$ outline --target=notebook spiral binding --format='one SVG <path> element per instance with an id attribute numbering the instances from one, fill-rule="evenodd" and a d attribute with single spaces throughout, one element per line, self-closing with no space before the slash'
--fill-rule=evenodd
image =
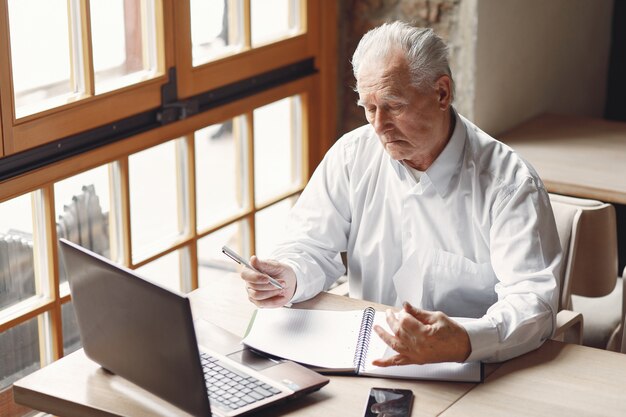
<path id="1" fill-rule="evenodd" d="M 375 313 L 375 309 L 371 307 L 367 307 L 363 312 L 363 316 L 361 322 L 354 359 L 354 364 L 357 374 L 364 366 L 364 361 L 367 355 Z"/>

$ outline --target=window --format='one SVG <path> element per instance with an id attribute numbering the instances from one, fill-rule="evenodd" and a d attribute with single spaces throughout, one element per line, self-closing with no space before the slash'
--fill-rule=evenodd
<path id="1" fill-rule="evenodd" d="M 19 357 L 5 356 L 4 360 L 12 363 L 3 376 L 6 388 L 17 379 L 54 359 L 80 348 L 80 340 L 65 270 L 60 259 L 56 270 L 49 268 L 54 262 L 38 260 L 36 254 L 44 248 L 54 251 L 55 247 L 43 243 L 64 237 L 137 271 L 143 277 L 176 291 L 188 292 L 202 285 L 211 285 L 212 275 L 235 271 L 235 265 L 222 256 L 220 249 L 225 243 L 249 257 L 252 253 L 267 254 L 286 213 L 305 184 L 302 174 L 293 175 L 292 166 L 303 168 L 308 132 L 303 129 L 307 117 L 303 111 L 315 85 L 309 80 L 302 80 L 259 94 L 251 104 L 256 107 L 215 123 L 211 114 L 205 116 L 207 126 L 137 151 L 63 179 L 44 184 L 37 190 L 0 203 L 0 265 L 4 266 L 0 280 L 4 297 L 0 306 L 0 322 L 3 326 L 0 341 L 8 351 L 31 349 Z M 277 117 L 286 127 L 274 136 L 268 135 L 268 125 L 277 123 Z M 277 170 L 268 169 L 278 153 L 285 160 Z M 43 351 L 31 347 L 46 345 Z M 256 189 L 261 193 L 261 198 L 254 197 Z M 130 243 L 128 252 L 121 249 Z M 53 314 L 58 308 L 61 316 Z M 270 192 L 263 191 L 263 183 Z"/>
<path id="2" fill-rule="evenodd" d="M 87 3 L 89 14 L 82 8 L 82 2 L 62 0 L 9 0 L 8 5 L 9 29 L 15 112 L 15 117 L 19 118 L 141 81 L 157 75 L 155 5 L 153 0 L 92 0 Z M 34 32 L 33 27 L 40 28 Z M 47 34 L 43 39 L 41 33 Z"/>
<path id="3" fill-rule="evenodd" d="M 88 3 L 89 15 L 82 7 L 82 2 L 61 0 L 9 0 L 8 7 L 11 64 L 15 111 L 15 117 L 19 118 L 141 81 L 157 75 L 157 71 L 155 5 L 153 0 L 111 0 L 92 0 Z M 47 34 L 43 39 L 41 33 Z M 33 27 L 40 29 L 34 32 Z"/>
<path id="4" fill-rule="evenodd" d="M 65 238 L 103 256 L 111 258 L 111 239 L 110 235 L 111 211 L 111 202 L 110 191 L 112 186 L 109 176 L 110 166 L 104 165 L 55 183 L 54 188 L 56 224 L 57 236 L 61 238 Z M 60 283 L 66 282 L 67 278 L 62 273 Z"/>
<path id="5" fill-rule="evenodd" d="M 175 242 L 184 232 L 184 220 L 179 210 L 178 160 L 177 156 L 178 140 L 174 140 L 150 148 L 141 152 L 129 156 L 129 164 L 131 232 L 132 261 L 138 262 L 151 256 Z"/>
<path id="6" fill-rule="evenodd" d="M 257 233 L 261 228 L 279 230 L 284 217 L 258 215 L 264 212 L 285 214 L 273 207 L 290 207 L 295 197 L 303 188 L 304 149 L 307 135 L 303 129 L 303 96 L 298 94 L 273 101 L 224 123 L 197 131 L 194 136 L 196 153 L 196 184 L 198 231 L 200 238 L 197 243 L 199 285 L 210 285 L 210 275 L 234 270 L 234 265 L 221 254 L 221 245 L 227 245 L 247 257 L 258 252 L 259 243 L 267 244 L 266 237 L 275 233 Z M 223 154 L 235 156 L 221 158 L 220 162 L 211 161 L 198 151 L 209 146 L 221 146 L 228 151 Z M 199 222 L 204 217 L 208 217 L 204 210 L 211 211 L 212 222 Z M 233 176 L 218 174 L 227 171 L 226 166 L 235 171 Z M 223 201 L 229 202 L 230 209 L 221 209 Z M 216 178 L 214 182 L 203 180 L 203 177 Z M 205 145 L 205 142 L 225 141 L 211 145 Z M 213 200 L 202 195 L 214 195 Z"/>
<path id="7" fill-rule="evenodd" d="M 93 64 L 94 90 L 95 94 L 99 94 L 149 79 L 158 74 L 159 63 L 157 57 L 157 49 L 158 37 L 155 4 L 154 0 L 89 0 Z"/>
<path id="8" fill-rule="evenodd" d="M 164 2 L 159 0 L 50 0 L 3 0 L 0 4 L 0 18 L 9 29 L 7 38 L 1 38 L 0 55 L 11 58 L 3 61 L 0 82 L 3 116 L 5 154 L 21 151 L 90 129 L 160 105 L 160 86 L 166 82 L 165 69 L 168 65 L 163 49 L 165 24 L 163 18 Z"/>
<path id="9" fill-rule="evenodd" d="M 251 0 L 114 0 L 0 0 L 0 19 L 10 36 L 0 37 L 0 100 L 3 162 L 47 152 L 52 161 L 40 164 L 37 169 L 0 180 L 0 289 L 0 333 L 0 415 L 24 415 L 28 410 L 14 411 L 7 388 L 20 377 L 81 347 L 67 277 L 55 241 L 62 236 L 90 249 L 166 287 L 183 292 L 212 284 L 212 276 L 236 270 L 236 265 L 220 254 L 224 243 L 246 256 L 267 253 L 284 215 L 300 193 L 318 161 L 333 139 L 334 132 L 323 131 L 330 121 L 308 123 L 332 113 L 332 104 L 324 105 L 332 96 L 330 62 L 319 46 L 324 32 L 322 15 L 334 16 L 335 1 L 288 0 L 267 2 Z M 160 87 L 175 91 L 168 96 L 177 107 L 184 100 L 206 99 L 190 114 L 159 124 L 155 115 L 167 108 Z M 49 36 L 50 50 L 30 54 L 15 42 L 43 43 L 40 32 L 28 33 L 15 23 L 34 18 L 43 9 L 40 19 Z M 283 68 L 304 60 L 312 60 L 317 71 L 294 77 Z M 43 78 L 14 76 L 16 64 L 32 72 L 44 66 L 52 68 Z M 73 138 L 89 146 L 77 154 L 56 155 Z M 126 130 L 114 140 L 99 141 L 131 122 L 148 118 L 150 123 Z M 252 81 L 262 81 L 268 71 L 276 71 L 271 83 L 259 88 Z M 215 12 L 222 19 L 210 18 L 202 32 L 195 23 Z M 272 10 L 272 25 L 265 21 L 267 10 Z M 220 34 L 226 22 L 228 35 Z"/>
<path id="10" fill-rule="evenodd" d="M 194 145 L 196 160 L 195 166 L 197 227 L 199 231 L 206 229 L 233 215 L 241 214 L 249 204 L 247 184 L 243 180 L 248 177 L 248 171 L 247 158 L 249 153 L 247 135 L 246 120 L 245 116 L 239 116 L 232 119 L 200 129 L 194 133 Z"/>
<path id="11" fill-rule="evenodd" d="M 301 16 L 305 2 L 298 0 L 266 0 L 262 1 L 248 0 L 191 0 L 190 5 L 191 31 L 192 63 L 194 67 L 254 48 L 272 43 L 296 36 L 304 32 Z"/>
<path id="12" fill-rule="evenodd" d="M 41 295 L 41 286 L 37 284 L 37 279 L 35 275 L 35 267 L 33 243 L 33 225 L 32 196 L 28 194 L 13 199 L 0 204 L 0 267 L 3 279 L 0 283 L 0 308 L 6 311 L 8 307 L 13 307 L 28 299 Z"/>
<path id="13" fill-rule="evenodd" d="M 50 303 L 51 295 L 50 287 L 45 285 L 47 272 L 42 258 L 36 255 L 42 253 L 42 242 L 46 240 L 44 222 L 35 206 L 41 201 L 37 193 L 29 193 L 15 197 L 0 204 L 0 391 L 8 387 L 16 380 L 49 362 L 52 358 L 51 329 L 48 314 L 40 314 Z M 7 322 L 12 323 L 11 327 L 1 325 Z"/>
<path id="14" fill-rule="evenodd" d="M 7 388 L 15 381 L 41 367 L 41 365 L 47 363 L 41 359 L 40 349 L 41 345 L 47 345 L 41 337 L 40 327 L 44 327 L 47 320 L 47 316 L 43 315 L 32 318 L 18 325 L 0 333 L 0 365 L 0 390 Z"/>
<path id="15" fill-rule="evenodd" d="M 13 79 L 14 102 L 17 118 L 70 101 L 78 91 L 73 81 L 71 63 L 73 58 L 70 49 L 70 32 L 68 15 L 64 0 L 42 1 L 17 1 L 13 0 L 8 3 L 9 11 L 11 48 L 12 54 L 11 59 Z M 32 25 L 40 28 L 48 35 L 43 43 L 31 30 Z M 46 67 L 47 71 L 41 71 L 41 67 Z M 31 19 L 31 25 L 24 24 Z"/>
<path id="16" fill-rule="evenodd" d="M 297 0 L 251 0 L 250 20 L 251 44 L 254 48 L 260 46 L 297 35 L 301 32 L 300 7 L 302 3 Z"/>
<path id="17" fill-rule="evenodd" d="M 61 310 L 63 341 L 63 354 L 67 355 L 82 347 L 73 305 L 71 301 L 62 304 Z"/>
<path id="18" fill-rule="evenodd" d="M 244 17 L 242 1 L 217 0 L 191 0 L 190 6 L 192 56 L 193 67 L 230 55 L 240 52 L 244 49 Z"/>
<path id="19" fill-rule="evenodd" d="M 336 6 L 329 1 L 281 0 L 193 0 L 189 2 L 182 1 L 175 4 L 178 30 L 175 35 L 177 70 L 186 73 L 186 77 L 178 79 L 178 91 L 181 98 L 223 86 L 320 54 L 319 44 L 322 24 L 321 11 L 334 15 Z M 191 25 L 182 24 L 190 18 Z"/>
<path id="20" fill-rule="evenodd" d="M 188 260 L 186 259 L 184 250 L 178 250 L 164 255 L 149 263 L 136 269 L 137 273 L 141 276 L 172 290 L 182 292 L 188 292 L 192 289 L 188 277 L 184 272 L 188 267 Z"/>
<path id="21" fill-rule="evenodd" d="M 254 110 L 254 145 L 255 153 L 254 167 L 256 204 L 261 204 L 299 186 L 302 181 L 303 157 L 302 159 L 301 121 L 300 98 L 296 96 L 283 99 Z"/>
<path id="22" fill-rule="evenodd" d="M 275 245 L 284 235 L 284 220 L 287 216 L 290 208 L 295 204 L 296 197 L 294 196 L 267 207 L 257 213 L 255 218 L 256 230 L 256 254 L 262 257 L 268 256 Z"/>
<path id="23" fill-rule="evenodd" d="M 197 243 L 198 263 L 199 286 L 203 287 L 211 284 L 213 277 L 222 275 L 226 272 L 233 272 L 237 271 L 236 264 L 225 258 L 221 251 L 222 246 L 226 245 L 246 257 L 249 257 L 252 252 L 250 248 L 250 224 L 245 220 L 241 220 L 221 228 L 203 238 L 199 239 Z"/>

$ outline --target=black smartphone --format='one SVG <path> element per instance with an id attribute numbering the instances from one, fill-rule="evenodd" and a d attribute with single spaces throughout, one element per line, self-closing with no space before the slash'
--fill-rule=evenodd
<path id="1" fill-rule="evenodd" d="M 373 387 L 370 391 L 364 414 L 364 417 L 410 417 L 413 403 L 413 392 L 408 389 L 401 389 L 381 388 Z"/>

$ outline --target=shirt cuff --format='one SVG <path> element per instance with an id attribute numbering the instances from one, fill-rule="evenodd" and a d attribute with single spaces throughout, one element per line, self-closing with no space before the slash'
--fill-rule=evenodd
<path id="1" fill-rule="evenodd" d="M 306 293 L 306 288 L 307 286 L 303 278 L 304 274 L 300 267 L 298 263 L 290 259 L 284 259 L 279 261 L 285 264 L 292 268 L 296 276 L 296 290 L 289 303 L 295 303 L 307 300 Z"/>
<path id="2" fill-rule="evenodd" d="M 467 332 L 470 340 L 471 348 L 471 353 L 465 362 L 481 361 L 493 357 L 497 352 L 499 344 L 499 339 L 497 327 L 487 318 L 483 317 L 478 319 L 462 318 L 454 318 Z"/>

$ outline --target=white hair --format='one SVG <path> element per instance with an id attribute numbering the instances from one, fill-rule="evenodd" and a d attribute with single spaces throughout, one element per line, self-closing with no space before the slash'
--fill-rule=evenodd
<path id="1" fill-rule="evenodd" d="M 364 60 L 379 60 L 386 59 L 393 52 L 400 50 L 405 53 L 413 85 L 419 89 L 423 89 L 434 84 L 437 79 L 443 75 L 449 76 L 451 81 L 451 94 L 453 99 L 455 87 L 448 61 L 448 48 L 442 39 L 430 28 L 419 28 L 400 21 L 386 23 L 367 32 L 360 41 L 353 55 L 352 62 L 354 76 L 358 79 L 358 72 Z"/>

